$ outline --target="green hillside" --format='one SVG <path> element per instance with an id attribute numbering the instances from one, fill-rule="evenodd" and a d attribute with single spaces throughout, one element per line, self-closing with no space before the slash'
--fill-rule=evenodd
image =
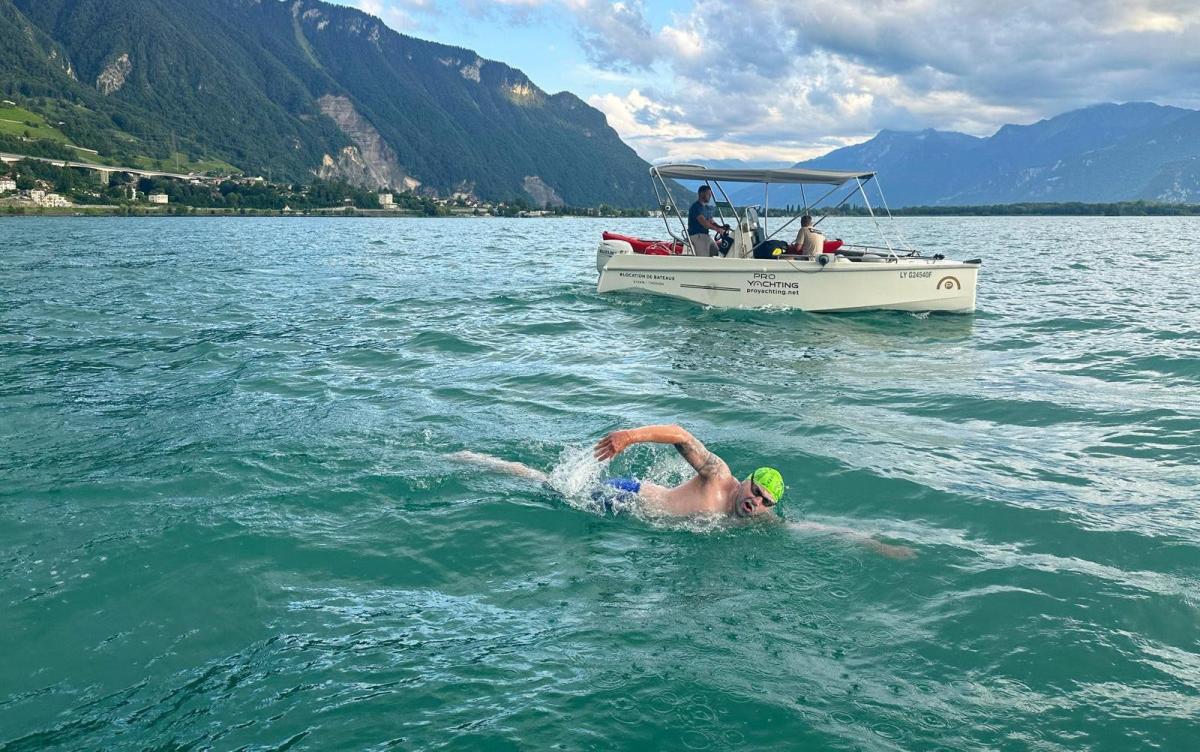
<path id="1" fill-rule="evenodd" d="M 100 159 L 161 167 L 232 165 L 245 172 L 304 182 L 318 174 L 367 186 L 414 187 L 440 196 L 463 190 L 487 199 L 521 198 L 539 203 L 647 205 L 653 202 L 645 164 L 608 126 L 602 114 L 569 93 L 546 94 L 516 68 L 478 58 L 474 52 L 400 35 L 361 11 L 311 0 L 284 3 L 253 0 L 0 0 L 0 93 L 56 126 L 57 139 L 98 150 Z"/>
<path id="2" fill-rule="evenodd" d="M 0 135 L 17 136 L 21 137 L 48 140 L 60 143 L 67 143 L 68 139 L 59 129 L 47 123 L 42 115 L 14 106 L 0 106 Z"/>

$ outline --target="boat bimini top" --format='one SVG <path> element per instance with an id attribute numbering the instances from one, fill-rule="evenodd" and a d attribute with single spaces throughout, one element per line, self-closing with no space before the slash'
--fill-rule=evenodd
<path id="1" fill-rule="evenodd" d="M 863 185 L 873 180 L 886 216 L 892 217 L 874 171 L 836 171 L 799 168 L 757 169 L 713 169 L 700 164 L 678 163 L 651 166 L 649 171 L 664 222 L 671 237 L 690 246 L 686 231 L 686 222 L 667 182 L 671 180 L 701 181 L 715 187 L 724 199 L 724 203 L 733 213 L 738 226 L 756 228 L 756 243 L 774 237 L 798 218 L 793 218 L 768 235 L 766 226 L 769 216 L 769 188 L 771 184 L 791 184 L 800 186 L 803 205 L 802 214 L 810 214 L 810 208 L 818 205 L 845 185 L 852 183 L 853 187 L 835 206 L 814 222 L 815 227 L 857 193 L 881 234 L 885 246 L 862 246 L 886 251 L 893 259 L 898 255 L 920 255 L 910 249 L 897 250 L 881 227 Z M 762 227 L 758 227 L 759 207 L 748 206 L 739 211 L 722 187 L 721 182 L 763 184 Z M 805 184 L 831 186 L 829 190 L 810 204 L 804 189 Z M 680 223 L 681 233 L 677 235 L 667 218 L 673 213 Z M 718 202 L 718 212 L 724 207 Z"/>
<path id="2" fill-rule="evenodd" d="M 719 181 L 745 183 L 784 184 L 822 184 L 839 186 L 854 179 L 867 180 L 875 176 L 875 172 L 857 171 L 831 171 L 794 168 L 776 169 L 712 169 L 698 164 L 665 164 L 651 167 L 650 174 L 662 178 L 707 181 Z"/>

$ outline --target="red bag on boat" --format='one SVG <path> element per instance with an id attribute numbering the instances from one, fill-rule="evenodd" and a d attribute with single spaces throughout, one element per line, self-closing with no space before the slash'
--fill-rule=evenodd
<path id="1" fill-rule="evenodd" d="M 635 252 L 644 252 L 645 248 L 658 241 L 647 240 L 612 232 L 604 231 L 602 237 L 606 240 L 615 240 L 627 242 L 632 246 Z"/>
<path id="2" fill-rule="evenodd" d="M 635 253 L 650 255 L 679 255 L 683 253 L 683 244 L 676 242 L 649 240 L 608 231 L 604 231 L 602 235 L 603 239 L 623 241 L 631 245 Z"/>
<path id="3" fill-rule="evenodd" d="M 843 240 L 839 239 L 835 239 L 831 240 L 824 240 L 823 253 L 834 253 L 841 248 L 843 244 Z"/>

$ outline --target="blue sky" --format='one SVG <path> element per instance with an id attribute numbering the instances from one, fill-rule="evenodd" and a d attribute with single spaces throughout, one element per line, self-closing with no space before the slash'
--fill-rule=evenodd
<path id="1" fill-rule="evenodd" d="M 523 70 L 545 91 L 569 90 L 605 112 L 611 125 L 646 159 L 736 159 L 790 163 L 872 137 L 878 130 L 936 128 L 988 136 L 1004 123 L 1026 123 L 1100 101 L 1148 101 L 1192 107 L 1200 105 L 1200 3 L 1165 0 L 835 0 L 709 0 L 337 0 L 376 15 L 396 31 L 470 49 Z"/>

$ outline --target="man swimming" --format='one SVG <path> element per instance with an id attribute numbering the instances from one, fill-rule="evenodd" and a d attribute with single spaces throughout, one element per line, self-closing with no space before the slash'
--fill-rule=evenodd
<path id="1" fill-rule="evenodd" d="M 599 461 L 609 461 L 630 446 L 639 443 L 671 444 L 697 473 L 692 479 L 672 488 L 634 479 L 619 479 L 608 483 L 621 490 L 634 492 L 662 512 L 679 515 L 715 513 L 744 518 L 765 514 L 775 515 L 772 508 L 782 500 L 784 485 L 781 474 L 772 467 L 760 467 L 744 480 L 736 480 L 726 463 L 686 430 L 677 425 L 652 425 L 612 432 L 595 445 L 594 454 Z"/>
<path id="2" fill-rule="evenodd" d="M 594 457 L 603 462 L 610 460 L 630 446 L 640 443 L 672 444 L 696 472 L 696 476 L 673 488 L 631 478 L 613 478 L 605 481 L 603 490 L 611 490 L 614 494 L 637 497 L 649 511 L 674 515 L 723 514 L 739 518 L 748 518 L 766 514 L 774 516 L 773 508 L 782 500 L 784 485 L 780 473 L 773 468 L 761 467 L 743 481 L 738 481 L 732 474 L 727 464 L 687 431 L 678 425 L 652 425 L 609 433 L 594 446 Z M 512 462 L 465 450 L 452 456 L 545 483 L 550 481 L 546 474 L 518 462 Z"/>
<path id="3" fill-rule="evenodd" d="M 605 463 L 632 445 L 640 443 L 672 444 L 696 472 L 696 476 L 672 488 L 633 478 L 613 478 L 605 481 L 604 490 L 634 498 L 652 513 L 676 515 L 720 514 L 747 521 L 752 518 L 779 521 L 776 510 L 783 498 L 785 488 L 781 474 L 772 467 L 760 467 L 744 480 L 738 481 L 726 463 L 679 425 L 651 425 L 609 433 L 594 446 L 594 457 Z M 891 558 L 909 558 L 916 554 L 911 548 L 886 544 L 851 530 L 810 522 L 787 523 L 798 530 L 837 534 Z M 551 481 L 547 474 L 519 462 L 513 462 L 470 451 L 462 451 L 451 456 L 547 484 Z M 612 503 L 604 503 L 605 509 L 613 509 Z"/>

